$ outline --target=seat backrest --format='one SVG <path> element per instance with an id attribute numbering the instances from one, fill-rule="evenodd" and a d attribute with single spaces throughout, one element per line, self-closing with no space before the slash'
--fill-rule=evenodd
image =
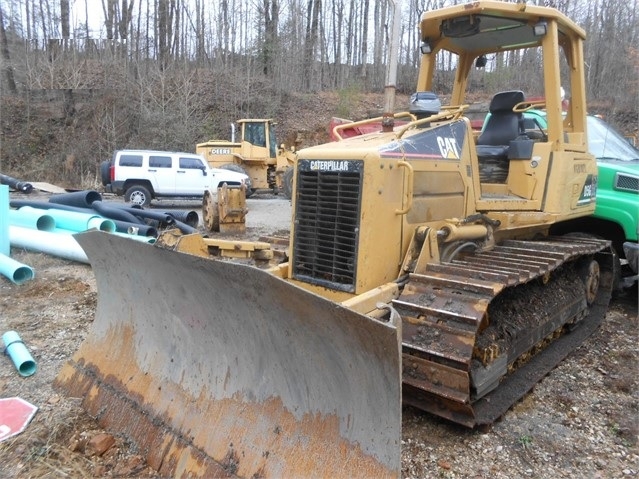
<path id="1" fill-rule="evenodd" d="M 512 110 L 515 105 L 524 101 L 525 97 L 523 92 L 518 90 L 508 91 L 497 93 L 491 101 L 489 108 L 491 114 L 487 121 L 484 129 L 477 140 L 477 145 L 508 145 L 510 141 L 515 139 L 519 134 L 523 132 L 523 115 Z"/>

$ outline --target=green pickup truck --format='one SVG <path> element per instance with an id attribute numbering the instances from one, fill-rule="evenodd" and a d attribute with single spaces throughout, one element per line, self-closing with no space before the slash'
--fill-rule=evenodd
<path id="1" fill-rule="evenodd" d="M 599 174 L 597 187 L 596 208 L 593 216 L 562 223 L 553 232 L 559 234 L 575 231 L 584 231 L 611 240 L 621 259 L 624 284 L 633 284 L 637 279 L 639 256 L 638 234 L 639 230 L 639 151 L 619 133 L 597 116 L 587 116 L 587 126 L 589 150 L 598 160 Z M 524 126 L 529 136 L 544 135 L 546 128 L 546 113 L 541 110 L 529 110 L 524 113 Z"/>

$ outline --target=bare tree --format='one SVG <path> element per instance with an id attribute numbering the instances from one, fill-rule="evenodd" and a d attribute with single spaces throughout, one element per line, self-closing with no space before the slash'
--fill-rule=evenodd
<path id="1" fill-rule="evenodd" d="M 306 33 L 304 45 L 304 66 L 303 71 L 305 87 L 308 91 L 314 87 L 313 77 L 313 67 L 317 48 L 319 28 L 319 21 L 321 8 L 321 0 L 308 0 L 307 9 L 307 18 Z"/>
<path id="2" fill-rule="evenodd" d="M 61 31 L 63 39 L 68 39 L 70 36 L 69 1 L 70 0 L 60 0 L 60 11 Z"/>
<path id="3" fill-rule="evenodd" d="M 0 6 L 0 48 L 5 65 L 3 69 L 8 91 L 12 94 L 17 94 L 17 89 L 14 77 L 14 73 L 9 50 L 7 37 L 4 22 L 4 17 L 2 8 Z"/>
<path id="4" fill-rule="evenodd" d="M 103 12 L 107 39 L 114 39 L 116 35 L 116 30 L 114 26 L 116 22 L 116 8 L 117 4 L 116 0 L 102 0 L 102 8 Z"/>
<path id="5" fill-rule="evenodd" d="M 264 29 L 264 42 L 262 48 L 263 75 L 272 77 L 273 73 L 273 64 L 275 61 L 275 57 L 279 52 L 278 28 L 279 22 L 279 4 L 277 0 L 263 0 L 263 12 L 265 28 Z"/>

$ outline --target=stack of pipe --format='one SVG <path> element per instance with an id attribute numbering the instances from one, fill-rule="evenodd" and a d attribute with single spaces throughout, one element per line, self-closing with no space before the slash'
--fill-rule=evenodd
<path id="1" fill-rule="evenodd" d="M 47 202 L 24 200 L 17 200 L 11 201 L 11 206 L 15 208 L 26 206 L 43 209 L 60 209 L 91 214 L 97 214 L 114 222 L 116 227 L 116 232 L 157 237 L 159 228 L 170 226 L 178 228 L 184 234 L 196 233 L 199 221 L 199 217 L 196 211 L 180 212 L 161 212 L 146 210 L 141 207 L 123 205 L 115 203 L 103 203 L 100 193 L 90 190 L 76 192 L 54 195 Z"/>
<path id="2" fill-rule="evenodd" d="M 195 211 L 165 213 L 145 210 L 140 207 L 131 207 L 110 203 L 104 203 L 100 194 L 96 191 L 88 190 L 51 196 L 48 202 L 38 201 L 16 200 L 9 202 L 8 187 L 0 185 L 0 272 L 16 284 L 20 284 L 34 277 L 33 269 L 15 261 L 9 257 L 10 245 L 49 254 L 74 261 L 89 263 L 88 258 L 73 236 L 74 233 L 79 233 L 91 229 L 96 229 L 153 244 L 158 234 L 157 228 L 169 226 L 176 227 L 186 234 L 195 232 L 200 219 Z"/>

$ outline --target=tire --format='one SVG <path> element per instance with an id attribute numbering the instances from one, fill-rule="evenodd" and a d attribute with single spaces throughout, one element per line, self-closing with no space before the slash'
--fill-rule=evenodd
<path id="1" fill-rule="evenodd" d="M 290 166 L 284 173 L 282 179 L 282 187 L 284 195 L 288 199 L 292 199 L 293 191 L 293 180 L 294 168 Z"/>
<path id="2" fill-rule="evenodd" d="M 104 186 L 108 185 L 111 181 L 110 173 L 111 165 L 111 161 L 109 160 L 105 160 L 107 161 L 103 161 L 100 165 L 100 174 L 102 185 Z"/>
<path id="3" fill-rule="evenodd" d="M 219 166 L 220 169 L 225 169 L 239 173 L 245 174 L 249 178 L 247 184 L 246 196 L 247 198 L 251 196 L 255 193 L 255 189 L 251 188 L 250 176 L 247 173 L 245 169 L 240 166 L 236 164 L 227 164 Z"/>
<path id="4" fill-rule="evenodd" d="M 151 202 L 152 197 L 151 194 L 147 188 L 141 185 L 131 185 L 126 191 L 124 196 L 125 202 L 129 202 L 135 205 L 144 206 L 148 206 Z"/>

